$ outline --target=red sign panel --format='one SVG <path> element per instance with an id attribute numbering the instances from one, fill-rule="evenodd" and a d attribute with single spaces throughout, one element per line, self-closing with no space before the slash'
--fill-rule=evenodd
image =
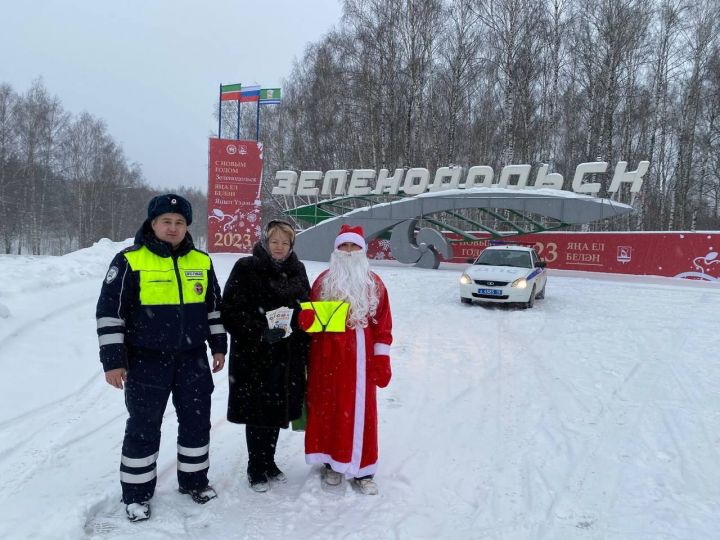
<path id="1" fill-rule="evenodd" d="M 208 251 L 212 253 L 219 252 L 250 253 L 254 244 L 261 237 L 260 193 L 263 159 L 261 142 L 223 139 L 210 139 L 209 144 L 208 181 Z"/>
<path id="2" fill-rule="evenodd" d="M 513 237 L 507 241 L 534 245 L 542 259 L 548 263 L 548 268 L 625 274 L 662 276 L 720 282 L 720 232 L 703 232 L 585 233 L 566 232 L 562 233 L 540 233 Z M 449 233 L 446 238 L 457 242 L 452 243 L 454 255 L 450 262 L 462 263 L 475 258 L 488 244 L 488 240 L 473 242 L 460 241 L 460 235 Z M 391 259 L 389 240 L 377 240 L 370 243 L 368 252 L 371 257 L 381 259 Z"/>

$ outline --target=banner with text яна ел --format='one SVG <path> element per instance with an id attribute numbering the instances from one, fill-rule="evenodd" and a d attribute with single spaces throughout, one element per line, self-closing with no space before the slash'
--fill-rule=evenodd
<path id="1" fill-rule="evenodd" d="M 209 142 L 208 185 L 208 252 L 250 253 L 255 242 L 259 240 L 261 235 L 261 207 L 260 194 L 263 160 L 262 143 L 257 141 L 235 140 L 211 138 Z"/>
<path id="2" fill-rule="evenodd" d="M 720 282 L 720 232 L 605 232 L 595 233 L 573 232 L 548 232 L 509 237 L 505 241 L 534 245 L 541 259 L 547 262 L 548 269 L 573 270 L 622 274 L 661 276 Z M 450 241 L 453 249 L 453 258 L 448 262 L 467 263 L 468 259 L 475 259 L 491 241 L 487 233 L 473 233 L 482 240 L 475 242 L 464 240 L 456 233 L 448 233 L 444 236 Z M 368 245 L 368 256 L 377 259 L 391 259 L 390 242 L 386 240 L 375 240 Z"/>

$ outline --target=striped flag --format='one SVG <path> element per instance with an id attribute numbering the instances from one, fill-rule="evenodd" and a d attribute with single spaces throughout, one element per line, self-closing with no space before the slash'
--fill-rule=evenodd
<path id="1" fill-rule="evenodd" d="M 273 88 L 271 89 L 261 89 L 259 96 L 259 105 L 266 105 L 277 104 L 281 103 L 281 88 Z"/>
<path id="2" fill-rule="evenodd" d="M 240 94 L 239 102 L 255 102 L 259 101 L 260 93 L 260 86 L 247 86 L 242 88 Z"/>
<path id="3" fill-rule="evenodd" d="M 220 101 L 237 101 L 241 100 L 241 96 L 242 84 L 231 84 L 229 85 L 221 85 L 220 90 Z"/>

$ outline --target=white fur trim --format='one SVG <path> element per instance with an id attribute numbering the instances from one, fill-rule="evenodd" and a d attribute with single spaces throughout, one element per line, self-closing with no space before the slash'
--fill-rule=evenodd
<path id="1" fill-rule="evenodd" d="M 365 333 L 363 328 L 356 328 L 356 383 L 353 446 L 351 460 L 351 471 L 359 471 L 363 450 L 364 421 L 365 417 L 366 401 L 366 352 Z"/>
<path id="2" fill-rule="evenodd" d="M 361 477 L 369 475 L 375 475 L 377 471 L 378 465 L 379 464 L 375 463 L 359 469 L 357 473 L 356 477 Z"/>
<path id="3" fill-rule="evenodd" d="M 347 479 L 377 474 L 378 464 L 377 462 L 355 470 L 351 463 L 338 462 L 332 458 L 329 454 L 321 453 L 315 453 L 311 454 L 305 454 L 305 462 L 310 465 L 320 465 L 329 464 L 333 470 L 344 475 Z"/>
<path id="4" fill-rule="evenodd" d="M 390 352 L 390 345 L 382 343 L 375 343 L 374 345 L 374 349 L 373 351 L 375 355 L 384 355 L 389 356 Z"/>
<path id="5" fill-rule="evenodd" d="M 367 246 L 364 238 L 360 235 L 356 233 L 352 232 L 345 232 L 347 233 L 342 233 L 337 236 L 334 242 L 334 249 L 338 249 L 338 246 L 346 242 L 349 242 L 359 246 L 364 250 L 366 250 Z"/>

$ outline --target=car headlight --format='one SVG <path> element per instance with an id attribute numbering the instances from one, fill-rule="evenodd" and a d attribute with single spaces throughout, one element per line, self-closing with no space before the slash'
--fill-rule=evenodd
<path id="1" fill-rule="evenodd" d="M 468 285 L 472 283 L 473 282 L 472 278 L 465 273 L 463 273 L 460 278 L 460 283 L 464 285 Z"/>
<path id="2" fill-rule="evenodd" d="M 511 287 L 523 289 L 527 287 L 527 280 L 524 278 L 518 278 L 512 282 Z"/>

